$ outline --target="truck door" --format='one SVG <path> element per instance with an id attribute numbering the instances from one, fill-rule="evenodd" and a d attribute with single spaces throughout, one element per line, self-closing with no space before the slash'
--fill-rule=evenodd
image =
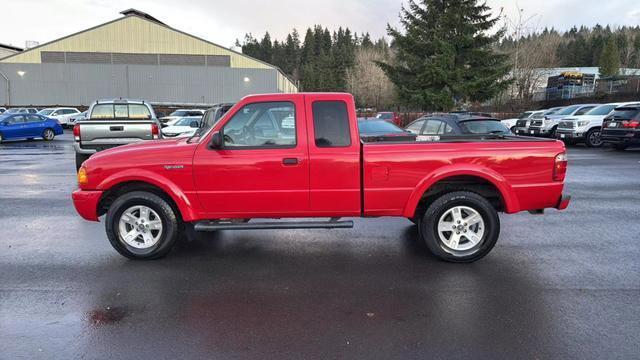
<path id="1" fill-rule="evenodd" d="M 316 216 L 359 216 L 361 211 L 360 182 L 360 141 L 358 133 L 355 110 L 352 96 L 345 94 L 306 94 L 305 98 L 307 118 L 307 126 L 309 130 L 310 201 L 310 209 Z"/>
<path id="2" fill-rule="evenodd" d="M 232 114 L 224 119 L 224 123 L 216 124 L 214 129 L 223 133 L 224 145 L 223 149 L 209 149 L 207 144 L 199 144 L 194 157 L 194 181 L 202 207 L 210 218 L 288 217 L 303 216 L 309 209 L 309 165 L 304 103 L 301 96 L 293 96 L 291 101 L 269 100 L 267 96 L 264 102 L 251 101 L 240 107 Z"/>

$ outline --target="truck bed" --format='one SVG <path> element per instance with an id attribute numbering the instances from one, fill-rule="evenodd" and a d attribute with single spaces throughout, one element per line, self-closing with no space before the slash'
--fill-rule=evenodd
<path id="1" fill-rule="evenodd" d="M 512 136 L 502 138 L 448 139 L 435 142 L 390 142 L 366 143 L 362 145 L 363 159 L 363 213 L 368 216 L 410 216 L 407 209 L 411 207 L 413 199 L 435 183 L 458 173 L 465 177 L 471 176 L 483 179 L 493 184 L 506 195 L 504 199 L 504 209 L 507 213 L 554 207 L 562 192 L 563 183 L 552 180 L 555 156 L 564 151 L 563 144 L 555 140 Z M 451 142 L 459 143 L 454 147 L 451 146 Z"/>

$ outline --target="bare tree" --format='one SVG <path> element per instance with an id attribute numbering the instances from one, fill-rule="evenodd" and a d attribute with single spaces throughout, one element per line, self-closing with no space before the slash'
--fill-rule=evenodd
<path id="1" fill-rule="evenodd" d="M 376 61 L 389 61 L 390 53 L 384 49 L 377 47 L 361 47 L 356 51 L 354 66 L 347 71 L 347 85 L 348 89 L 355 97 L 356 101 L 359 106 L 370 107 L 374 107 L 379 110 L 392 105 L 395 101 L 395 89 L 393 84 L 389 79 L 384 72 L 376 63 Z"/>

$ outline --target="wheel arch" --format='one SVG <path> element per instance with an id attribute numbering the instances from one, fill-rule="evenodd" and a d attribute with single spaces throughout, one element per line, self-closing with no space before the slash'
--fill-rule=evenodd
<path id="1" fill-rule="evenodd" d="M 98 188 L 105 189 L 98 204 L 97 212 L 98 216 L 104 215 L 115 198 L 125 193 L 133 191 L 148 191 L 162 197 L 170 203 L 180 218 L 186 221 L 190 221 L 196 217 L 191 202 L 182 191 L 173 183 L 162 177 L 155 174 L 155 178 L 147 177 L 141 174 L 137 176 L 128 176 L 125 178 L 113 178 L 105 180 Z"/>
<path id="2" fill-rule="evenodd" d="M 424 209 L 436 198 L 446 193 L 461 190 L 474 192 L 489 199 L 497 210 L 509 213 L 517 212 L 519 207 L 518 202 L 513 190 L 507 180 L 495 171 L 487 168 L 468 168 L 464 169 L 447 169 L 438 173 L 425 177 L 416 187 L 407 202 L 402 215 L 412 219 L 420 210 Z"/>

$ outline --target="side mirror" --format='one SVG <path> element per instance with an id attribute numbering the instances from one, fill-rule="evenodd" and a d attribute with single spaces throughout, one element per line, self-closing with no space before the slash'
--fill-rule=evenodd
<path id="1" fill-rule="evenodd" d="M 222 131 L 217 131 L 212 134 L 209 146 L 210 149 L 222 149 L 224 146 L 224 137 Z"/>

